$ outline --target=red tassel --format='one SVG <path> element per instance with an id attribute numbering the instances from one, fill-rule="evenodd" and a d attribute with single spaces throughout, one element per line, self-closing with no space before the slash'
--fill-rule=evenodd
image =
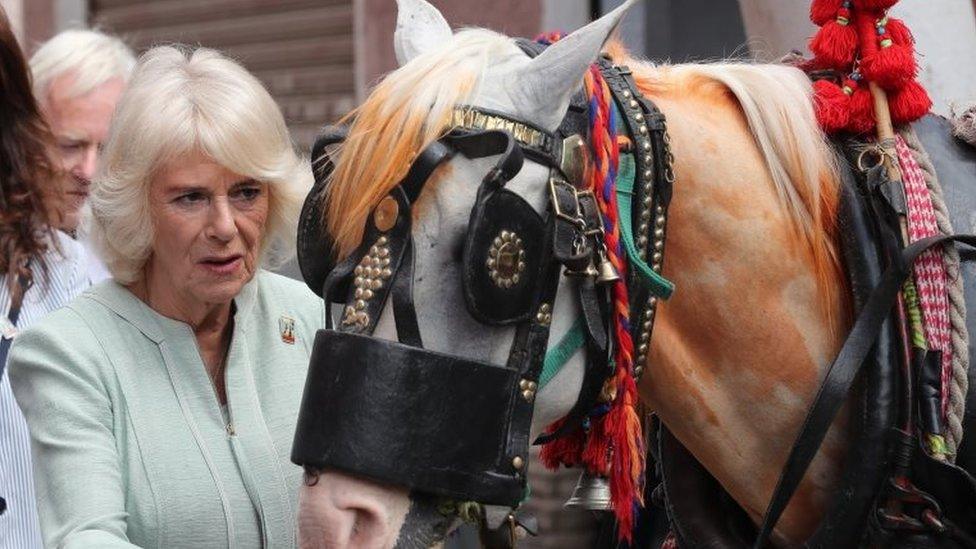
<path id="1" fill-rule="evenodd" d="M 893 124 L 907 124 L 919 119 L 928 113 L 932 106 L 932 102 L 926 91 L 918 82 L 913 80 L 907 83 L 898 90 L 889 94 L 889 107 Z"/>
<path id="2" fill-rule="evenodd" d="M 879 11 L 888 9 L 898 2 L 898 0 L 853 0 L 855 9 L 869 11 Z"/>
<path id="3" fill-rule="evenodd" d="M 540 459 L 548 469 L 557 469 L 561 466 L 573 467 L 580 464 L 585 435 L 582 428 L 578 428 L 567 435 L 543 445 L 540 451 Z M 550 425 L 546 432 L 551 433 L 556 431 L 566 419 L 561 419 Z"/>
<path id="4" fill-rule="evenodd" d="M 887 33 L 896 45 L 911 45 L 915 43 L 914 36 L 902 20 L 888 17 L 887 24 L 885 25 Z"/>
<path id="5" fill-rule="evenodd" d="M 835 19 L 838 11 L 843 4 L 843 0 L 813 0 L 810 10 L 810 18 L 812 22 L 818 26 L 822 26 Z"/>
<path id="6" fill-rule="evenodd" d="M 883 44 L 878 51 L 861 58 L 860 71 L 865 78 L 876 83 L 886 89 L 898 89 L 916 76 L 917 70 L 913 47 L 909 45 L 901 45 L 890 43 L 886 48 Z"/>
<path id="7" fill-rule="evenodd" d="M 825 24 L 810 41 L 810 49 L 819 58 L 831 67 L 841 70 L 848 70 L 853 61 L 858 47 L 858 37 L 856 32 L 849 20 L 849 15 L 843 16 L 839 14 L 836 19 Z M 848 12 L 842 8 L 839 13 Z"/>
<path id="8" fill-rule="evenodd" d="M 847 130 L 856 134 L 862 134 L 874 130 L 876 123 L 874 112 L 873 99 L 869 90 L 864 86 L 859 86 L 852 94 L 850 100 L 850 118 Z"/>
<path id="9" fill-rule="evenodd" d="M 840 86 L 829 80 L 818 80 L 813 83 L 815 112 L 819 123 L 824 132 L 830 134 L 838 132 L 846 128 L 850 120 L 850 95 Z M 851 80 L 848 88 L 852 94 L 856 84 Z"/>

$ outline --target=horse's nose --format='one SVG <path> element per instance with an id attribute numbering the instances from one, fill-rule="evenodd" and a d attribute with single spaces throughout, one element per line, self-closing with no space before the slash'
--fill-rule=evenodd
<path id="1" fill-rule="evenodd" d="M 300 495 L 298 525 L 298 542 L 301 549 L 383 549 L 394 546 L 399 527 L 391 517 L 388 499 L 372 493 L 373 486 L 343 475 L 323 474 L 316 483 L 303 487 Z"/>

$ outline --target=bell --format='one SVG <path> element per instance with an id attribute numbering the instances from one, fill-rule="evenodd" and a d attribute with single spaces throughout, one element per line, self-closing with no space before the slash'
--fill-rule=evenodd
<path id="1" fill-rule="evenodd" d="M 595 278 L 600 275 L 600 271 L 595 266 L 591 256 L 587 261 L 585 269 L 579 270 L 567 268 L 564 272 L 566 276 L 575 277 L 586 277 Z"/>
<path id="2" fill-rule="evenodd" d="M 567 501 L 563 506 L 567 508 L 576 508 L 593 511 L 609 511 L 612 509 L 610 488 L 608 480 L 602 476 L 594 475 L 585 470 L 583 471 L 571 497 Z"/>
<path id="3" fill-rule="evenodd" d="M 597 278 L 597 284 L 609 284 L 620 280 L 620 277 L 617 271 L 607 256 L 605 252 L 601 250 L 600 253 L 600 259 L 599 274 Z"/>

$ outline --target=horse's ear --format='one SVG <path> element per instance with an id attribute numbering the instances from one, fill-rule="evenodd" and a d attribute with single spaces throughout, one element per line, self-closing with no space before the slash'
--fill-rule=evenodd
<path id="1" fill-rule="evenodd" d="M 627 0 L 622 5 L 598 19 L 564 37 L 510 76 L 514 79 L 511 88 L 521 90 L 518 99 L 518 111 L 525 114 L 532 113 L 533 121 L 552 132 L 559 126 L 569 105 L 573 93 L 580 88 L 585 72 L 595 60 L 626 11 L 639 0 Z"/>
<path id="2" fill-rule="evenodd" d="M 396 29 L 394 35 L 394 45 L 397 61 L 402 66 L 414 58 L 443 44 L 451 38 L 453 34 L 451 28 L 437 8 L 424 0 L 397 0 L 398 10 Z"/>

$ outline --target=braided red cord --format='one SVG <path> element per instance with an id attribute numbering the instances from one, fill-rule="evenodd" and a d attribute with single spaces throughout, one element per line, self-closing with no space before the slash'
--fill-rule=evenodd
<path id="1" fill-rule="evenodd" d="M 602 403 L 592 412 L 586 425 L 570 435 L 547 444 L 541 452 L 543 462 L 552 469 L 562 464 L 571 466 L 582 464 L 591 473 L 607 477 L 610 483 L 611 502 L 618 524 L 619 539 L 631 541 L 636 508 L 643 505 L 642 498 L 645 452 L 641 422 L 636 411 L 638 396 L 633 374 L 634 348 L 630 328 L 630 311 L 626 275 L 628 268 L 627 257 L 622 245 L 615 190 L 620 158 L 620 150 L 616 128 L 616 111 L 611 92 L 598 67 L 594 64 L 584 76 L 584 88 L 589 104 L 591 156 L 584 185 L 595 193 L 605 232 L 606 256 L 621 277 L 611 288 L 612 308 L 612 335 L 615 372 L 608 381 L 604 394 L 612 399 L 609 403 Z M 549 428 L 551 433 L 562 422 L 558 422 Z"/>

